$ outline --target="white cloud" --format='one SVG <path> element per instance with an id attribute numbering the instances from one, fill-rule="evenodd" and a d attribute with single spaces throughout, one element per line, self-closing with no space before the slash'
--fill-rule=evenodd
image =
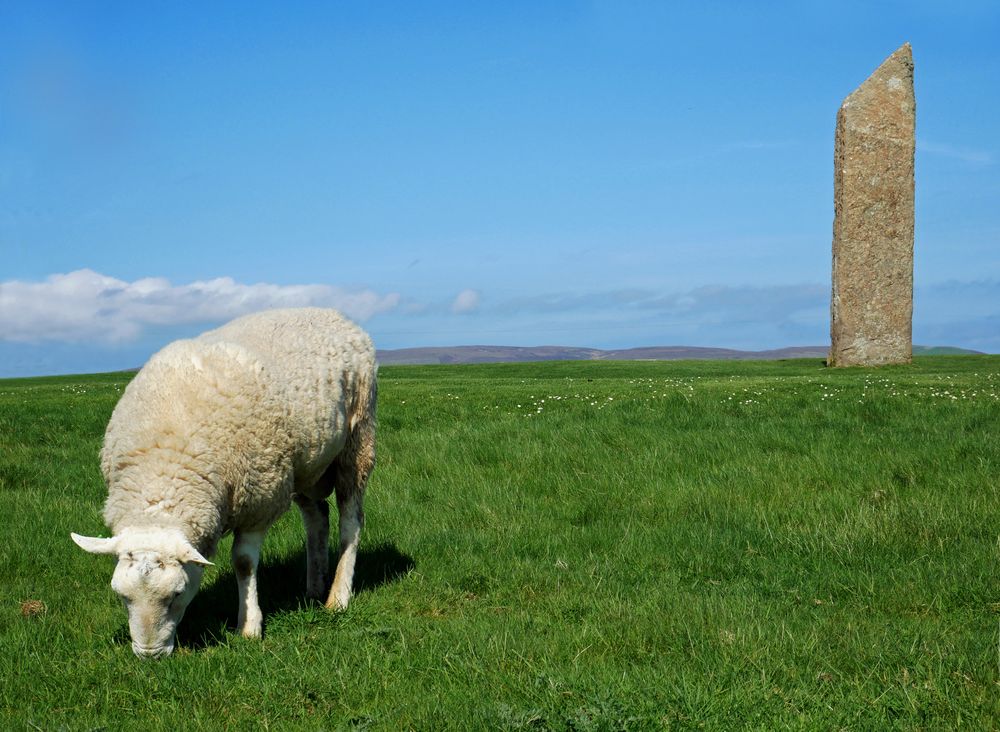
<path id="1" fill-rule="evenodd" d="M 451 306 L 452 312 L 458 314 L 468 313 L 476 310 L 479 306 L 481 298 L 479 291 L 471 289 L 465 289 L 457 295 Z"/>
<path id="2" fill-rule="evenodd" d="M 363 321 L 398 307 L 400 300 L 398 293 L 380 294 L 370 289 L 350 290 L 334 286 L 317 284 L 284 286 L 264 283 L 242 284 L 227 277 L 175 286 L 164 278 L 146 278 L 128 282 L 85 269 L 68 273 L 51 275 L 42 282 L 8 281 L 0 283 L 0 340 L 28 342 L 49 341 L 78 342 L 92 340 L 110 343 L 134 340 L 148 326 L 166 326 L 193 323 L 221 322 L 253 311 L 277 307 L 323 306 L 337 308 L 353 319 Z"/>

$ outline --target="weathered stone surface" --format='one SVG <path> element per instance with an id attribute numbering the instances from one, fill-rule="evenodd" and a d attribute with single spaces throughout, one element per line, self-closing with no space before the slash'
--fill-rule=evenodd
<path id="1" fill-rule="evenodd" d="M 912 303 L 913 279 L 915 102 L 913 90 L 913 60 L 908 42 L 891 55 L 866 81 L 845 99 L 838 113 L 835 143 L 835 213 L 833 239 L 830 366 L 908 364 L 912 357 Z"/>

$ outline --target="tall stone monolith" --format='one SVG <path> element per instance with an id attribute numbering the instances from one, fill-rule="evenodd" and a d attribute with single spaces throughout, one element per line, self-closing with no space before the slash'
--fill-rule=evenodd
<path id="1" fill-rule="evenodd" d="M 912 360 L 912 306 L 913 278 L 915 106 L 911 46 L 907 42 L 884 61 L 866 81 L 845 99 L 838 113 L 835 142 L 835 212 L 833 239 L 830 366 L 877 365 L 908 363 Z"/>

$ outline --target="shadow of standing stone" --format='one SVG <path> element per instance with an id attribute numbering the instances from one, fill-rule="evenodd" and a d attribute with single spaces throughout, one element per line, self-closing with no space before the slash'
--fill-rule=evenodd
<path id="1" fill-rule="evenodd" d="M 912 310 L 913 276 L 915 107 L 911 48 L 908 42 L 891 55 L 866 81 L 845 99 L 838 113 L 835 143 L 835 206 L 831 314 L 830 366 L 870 366 L 907 363 L 912 361 Z"/>

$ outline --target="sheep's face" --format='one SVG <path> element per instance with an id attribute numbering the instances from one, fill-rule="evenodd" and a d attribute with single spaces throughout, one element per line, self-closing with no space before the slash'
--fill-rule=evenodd
<path id="1" fill-rule="evenodd" d="M 156 658 L 167 655 L 174 650 L 176 628 L 200 584 L 203 567 L 192 563 L 184 563 L 155 551 L 130 551 L 120 556 L 110 585 L 121 598 L 128 613 L 133 652 L 138 656 Z"/>
<path id="2" fill-rule="evenodd" d="M 176 628 L 199 586 L 204 566 L 209 563 L 177 531 L 127 531 L 108 540 L 71 535 L 76 543 L 91 553 L 118 554 L 118 563 L 111 582 L 112 589 L 121 597 L 128 613 L 133 652 L 141 658 L 158 658 L 169 654 L 174 650 Z"/>

